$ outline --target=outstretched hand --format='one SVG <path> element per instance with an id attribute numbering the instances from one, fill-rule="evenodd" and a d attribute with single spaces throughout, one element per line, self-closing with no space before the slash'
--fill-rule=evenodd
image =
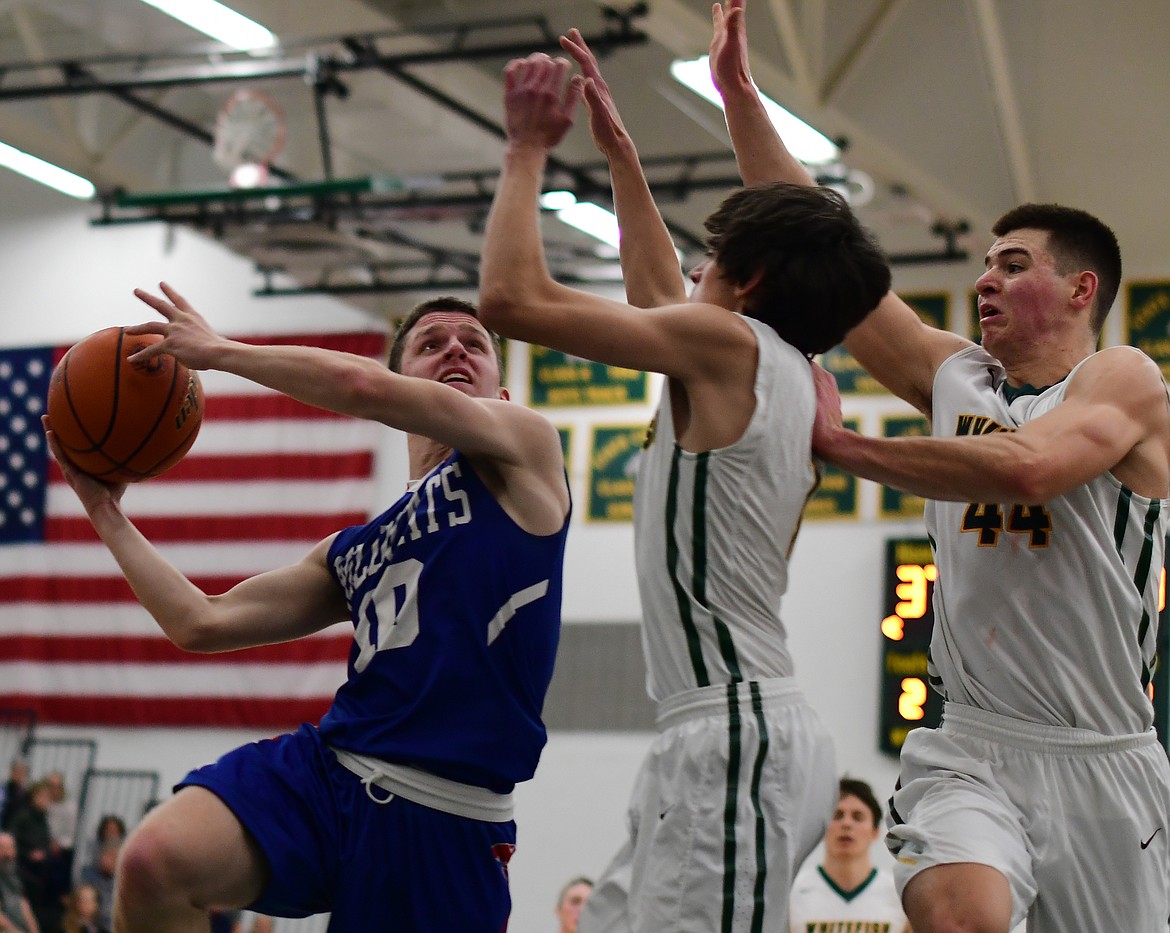
<path id="1" fill-rule="evenodd" d="M 577 62 L 581 70 L 582 91 L 590 118 L 590 128 L 593 141 L 601 153 L 608 156 L 621 146 L 629 143 L 629 138 L 607 83 L 601 73 L 596 57 L 579 31 L 575 28 L 560 38 L 560 44 Z"/>
<path id="2" fill-rule="evenodd" d="M 736 85 L 751 85 L 745 18 L 745 0 L 726 0 L 726 3 L 715 2 L 712 9 L 713 31 L 709 52 L 709 66 L 716 89 L 723 95 Z"/>
<path id="3" fill-rule="evenodd" d="M 126 483 L 108 483 L 90 476 L 76 469 L 65 455 L 46 415 L 42 415 L 41 420 L 51 454 L 59 465 L 66 481 L 75 492 L 86 510 L 87 514 L 92 514 L 97 508 L 106 503 L 118 506 L 126 488 Z"/>
<path id="4" fill-rule="evenodd" d="M 556 147 L 572 125 L 577 104 L 582 94 L 584 80 L 576 75 L 566 86 L 565 77 L 570 66 L 567 60 L 560 58 L 554 59 L 543 53 L 536 53 L 525 58 L 512 60 L 505 68 L 505 129 L 509 142 L 549 150 Z"/>
<path id="5" fill-rule="evenodd" d="M 811 362 L 811 366 L 816 395 L 816 411 L 812 435 L 812 447 L 814 454 L 829 462 L 833 462 L 832 453 L 836 443 L 845 431 L 841 408 L 841 399 L 835 377 L 816 362 Z"/>
<path id="6" fill-rule="evenodd" d="M 164 282 L 159 284 L 165 298 L 159 297 L 141 289 L 134 289 L 135 296 L 162 315 L 165 321 L 140 324 L 126 328 L 126 333 L 133 335 L 152 334 L 162 335 L 164 339 L 139 351 L 127 358 L 132 362 L 146 361 L 162 354 L 170 354 L 191 369 L 206 369 L 212 366 L 217 351 L 226 343 L 178 292 Z"/>

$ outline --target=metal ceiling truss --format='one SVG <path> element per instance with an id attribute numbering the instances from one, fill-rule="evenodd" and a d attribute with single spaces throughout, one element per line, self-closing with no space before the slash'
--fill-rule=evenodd
<path id="1" fill-rule="evenodd" d="M 340 281 L 337 267 L 322 266 L 315 281 L 282 288 L 275 279 L 290 272 L 277 264 L 256 264 L 265 284 L 254 293 L 263 296 L 323 292 L 344 295 L 436 288 L 473 289 L 477 286 L 478 256 L 404 235 L 399 225 L 424 219 L 464 221 L 471 229 L 482 229 L 499 171 L 464 172 L 423 179 L 369 178 L 335 180 L 326 100 L 347 98 L 346 73 L 377 69 L 501 140 L 505 129 L 410 71 L 412 66 L 483 59 L 504 59 L 539 51 L 560 52 L 558 38 L 544 17 L 536 16 L 406 32 L 392 31 L 320 38 L 288 45 L 269 58 L 219 50 L 211 53 L 112 55 L 0 65 L 0 102 L 103 93 L 193 139 L 212 147 L 212 132 L 137 92 L 194 85 L 300 79 L 312 89 L 321 152 L 323 181 L 306 181 L 275 164 L 268 172 L 284 183 L 263 188 L 133 195 L 120 190 L 103 192 L 94 226 L 149 222 L 178 223 L 221 238 L 235 230 L 302 224 L 343 231 L 358 241 L 387 243 L 414 255 L 398 260 L 348 263 L 349 279 Z M 726 190 L 741 184 L 730 151 L 644 160 L 652 191 L 660 204 L 677 203 L 702 190 Z M 549 188 L 567 188 L 582 199 L 612 205 L 606 163 L 571 165 L 553 156 L 549 161 Z M 644 4 L 620 12 L 604 7 L 606 31 L 585 38 L 598 52 L 649 41 L 634 23 L 648 11 Z M 557 259 L 609 263 L 586 248 L 550 242 L 548 253 L 554 276 L 579 285 L 616 280 L 611 272 L 592 277 L 557 267 Z M 892 262 L 944 262 L 966 260 L 966 253 L 956 248 L 954 235 L 934 230 L 947 241 L 943 252 L 890 257 Z M 705 237 L 664 218 L 673 236 L 690 260 L 705 250 Z M 528 28 L 532 35 L 523 41 L 490 41 L 493 30 Z M 416 44 L 420 35 L 431 41 L 431 49 L 393 51 L 396 39 Z M 54 81 L 40 80 L 45 71 L 58 74 Z"/>

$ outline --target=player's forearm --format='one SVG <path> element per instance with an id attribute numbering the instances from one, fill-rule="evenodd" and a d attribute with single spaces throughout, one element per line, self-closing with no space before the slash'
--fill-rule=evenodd
<path id="1" fill-rule="evenodd" d="M 382 419 L 377 401 L 384 400 L 388 373 L 380 363 L 357 355 L 312 347 L 290 346 L 256 346 L 230 341 L 218 352 L 210 368 L 232 373 L 280 392 L 312 406 L 356 417 Z"/>
<path id="2" fill-rule="evenodd" d="M 199 639 L 200 623 L 206 619 L 209 610 L 207 596 L 165 558 L 139 531 L 115 503 L 107 501 L 88 508 L 90 519 L 100 538 L 110 551 L 138 600 L 156 621 L 170 640 L 179 647 L 194 651 Z"/>
<path id="3" fill-rule="evenodd" d="M 1027 450 L 1008 433 L 970 438 L 874 438 L 841 428 L 828 437 L 820 433 L 814 440 L 814 453 L 832 465 L 861 477 L 929 499 L 957 501 L 1038 503 L 1050 498 L 1057 490 L 1043 488 L 1039 472 L 1031 468 Z"/>
<path id="4" fill-rule="evenodd" d="M 480 273 L 480 311 L 485 325 L 504 335 L 524 340 L 530 339 L 527 323 L 532 316 L 540 313 L 541 303 L 556 287 L 548 271 L 539 230 L 538 200 L 548 153 L 539 146 L 511 143 L 505 153 L 503 168 L 487 221 Z"/>
<path id="5" fill-rule="evenodd" d="M 632 142 L 621 150 L 608 153 L 615 208 L 621 232 L 620 247 L 621 263 L 627 298 L 632 306 L 644 308 L 680 303 L 686 299 L 685 281 L 677 257 L 673 240 L 655 203 Z"/>
<path id="6" fill-rule="evenodd" d="M 757 88 L 748 79 L 738 81 L 723 88 L 722 93 L 726 120 L 741 177 L 746 185 L 783 181 L 793 184 L 812 185 L 815 181 L 801 162 L 794 157 L 776 131 L 765 110 Z"/>

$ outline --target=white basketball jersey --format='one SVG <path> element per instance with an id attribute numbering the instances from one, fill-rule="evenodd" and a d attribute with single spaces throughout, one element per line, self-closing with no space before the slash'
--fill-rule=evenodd
<path id="1" fill-rule="evenodd" d="M 855 890 L 848 892 L 841 890 L 819 867 L 800 872 L 793 885 L 789 906 L 789 933 L 904 933 L 908 924 L 891 875 L 875 868 L 865 882 Z"/>
<path id="2" fill-rule="evenodd" d="M 935 622 L 930 655 L 931 678 L 948 699 L 1026 721 L 1117 734 L 1145 732 L 1153 723 L 1153 706 L 1145 693 L 1155 656 L 1160 581 L 1166 537 L 1168 500 L 1140 497 L 1108 473 L 1045 503 L 975 503 L 928 501 L 925 516 L 939 574 L 934 596 Z M 979 346 L 964 349 L 944 362 L 936 374 L 933 397 L 933 433 L 942 437 L 1012 430 L 1058 406 L 1083 361 L 1058 385 L 1010 399 L 1002 367 Z"/>
<path id="3" fill-rule="evenodd" d="M 779 611 L 787 583 L 789 554 L 807 499 L 817 483 L 809 445 L 816 401 L 809 362 L 763 323 L 745 317 L 755 333 L 759 350 L 755 386 L 755 410 L 743 435 L 728 447 L 701 453 L 686 452 L 676 442 L 668 387 L 664 387 L 652 440 L 640 459 L 634 494 L 636 557 L 643 615 L 642 634 L 650 697 L 657 701 L 685 690 L 711 685 L 792 675 L 792 664 Z"/>

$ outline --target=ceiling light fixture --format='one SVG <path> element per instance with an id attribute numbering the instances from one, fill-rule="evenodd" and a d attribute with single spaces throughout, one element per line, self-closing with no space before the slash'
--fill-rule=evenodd
<path id="1" fill-rule="evenodd" d="M 820 165 L 836 161 L 840 155 L 840 148 L 823 134 L 791 113 L 761 92 L 760 98 L 771 121 L 790 152 L 803 163 L 810 165 Z M 692 60 L 675 60 L 669 68 L 674 79 L 719 108 L 723 110 L 723 101 L 711 78 L 708 55 Z"/>
<path id="2" fill-rule="evenodd" d="M 89 180 L 6 144 L 0 142 L 0 165 L 8 168 L 31 179 L 77 199 L 88 200 L 94 196 L 96 188 Z"/>
<path id="3" fill-rule="evenodd" d="M 239 51 L 254 51 L 272 48 L 277 45 L 277 37 L 266 28 L 215 0 L 142 0 L 142 1 L 205 34 Z"/>
<path id="4" fill-rule="evenodd" d="M 620 233 L 617 218 L 613 213 L 591 202 L 579 201 L 572 192 L 561 190 L 547 192 L 540 197 L 540 204 L 543 209 L 553 212 L 559 220 L 615 248 L 620 246 Z"/>

